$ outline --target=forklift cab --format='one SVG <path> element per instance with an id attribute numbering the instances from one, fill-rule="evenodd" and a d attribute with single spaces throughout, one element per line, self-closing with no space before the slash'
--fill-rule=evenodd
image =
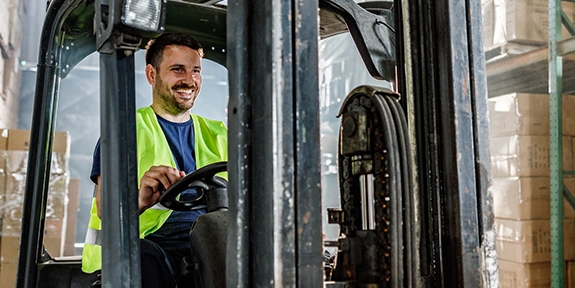
<path id="1" fill-rule="evenodd" d="M 460 183 L 446 169 L 452 166 L 454 148 L 461 141 L 476 141 L 485 125 L 478 125 L 473 137 L 449 134 L 463 121 L 441 127 L 435 121 L 438 110 L 453 106 L 452 91 L 432 104 L 413 101 L 413 90 L 422 91 L 422 86 L 412 84 L 425 74 L 444 75 L 451 64 L 428 67 L 417 61 L 426 58 L 405 37 L 420 27 L 409 26 L 410 21 L 431 21 L 416 4 L 405 1 L 370 1 L 358 2 L 352 0 L 276 1 L 165 0 L 159 1 L 113 0 L 51 0 L 48 6 L 41 39 L 32 124 L 18 269 L 16 287 L 85 287 L 93 282 L 95 276 L 81 273 L 79 258 L 52 258 L 42 245 L 47 185 L 60 81 L 85 57 L 97 51 L 100 56 L 100 103 L 102 152 L 110 157 L 102 160 L 103 258 L 101 276 L 103 287 L 141 287 L 138 240 L 137 181 L 133 165 L 135 141 L 134 52 L 143 48 L 148 40 L 167 32 L 182 32 L 194 36 L 205 48 L 205 58 L 227 67 L 229 78 L 228 126 L 229 130 L 228 192 L 229 204 L 226 257 L 224 267 L 228 287 L 272 286 L 277 287 L 331 287 L 377 285 L 372 287 L 394 287 L 448 285 L 470 286 L 491 281 L 479 260 L 481 252 L 488 255 L 493 243 L 482 243 L 483 231 L 490 229 L 489 221 L 479 222 L 477 213 L 489 213 L 480 194 L 443 190 L 445 183 Z M 323 156 L 320 151 L 320 114 L 318 48 L 322 40 L 348 31 L 368 73 L 387 87 L 353 86 L 337 98 L 337 108 L 326 109 L 342 123 L 328 129 L 335 132 L 337 171 L 332 197 L 338 198 L 340 206 L 326 211 L 328 222 L 338 225 L 339 238 L 322 242 L 322 185 L 321 180 Z M 335 269 L 324 269 L 322 253 L 329 246 L 337 250 Z M 465 181 L 477 181 L 479 191 L 487 172 L 473 170 Z M 421 169 L 436 172 L 440 179 L 416 178 Z M 418 33 L 417 44 L 434 46 L 425 33 Z M 466 205 L 472 208 L 452 219 L 448 212 L 457 210 Z M 457 200 L 440 202 L 448 191 Z M 456 265 L 447 264 L 453 247 Z M 452 29 L 444 23 L 435 23 L 437 29 Z M 428 135 L 435 135 L 439 140 L 428 142 Z M 461 276 L 454 279 L 445 276 L 453 272 Z M 436 92 L 447 89 L 442 81 Z M 405 113 L 416 106 L 420 111 Z M 466 25 L 476 30 L 477 23 Z M 486 165 L 481 157 L 478 166 Z"/>

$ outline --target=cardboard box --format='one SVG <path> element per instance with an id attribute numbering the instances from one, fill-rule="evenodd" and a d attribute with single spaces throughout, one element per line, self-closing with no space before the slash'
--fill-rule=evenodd
<path id="1" fill-rule="evenodd" d="M 4 172 L 0 172 L 0 221 L 3 217 L 3 212 L 5 204 L 6 196 L 5 198 L 6 184 L 6 175 Z"/>
<path id="2" fill-rule="evenodd" d="M 5 263 L 7 264 L 2 264 L 0 268 L 0 283 L 2 283 L 2 287 L 15 287 L 16 285 L 17 265 L 18 267 L 17 263 Z"/>
<path id="3" fill-rule="evenodd" d="M 550 148 L 550 136 L 544 136 L 514 135 L 510 136 L 494 137 L 490 138 L 491 150 L 491 154 L 492 176 L 496 178 L 515 177 L 537 177 L 550 175 L 550 158 L 549 154 Z M 572 151 L 571 142 L 569 137 L 563 136 L 563 170 L 572 170 Z"/>
<path id="4" fill-rule="evenodd" d="M 494 217 L 501 218 L 519 220 L 541 220 L 550 219 L 550 179 L 547 177 L 511 177 L 507 178 L 494 178 L 492 188 Z M 565 199 L 564 202 L 564 218 L 575 218 L 575 211 Z M 575 178 L 565 178 L 564 182 L 570 191 L 575 191 Z"/>
<path id="5" fill-rule="evenodd" d="M 497 46 L 490 47 L 485 49 L 485 55 L 486 61 L 492 61 L 492 59 L 499 59 L 511 56 L 521 55 L 534 50 L 540 49 L 542 47 L 539 45 L 533 45 L 520 43 L 508 42 L 507 43 Z"/>
<path id="6" fill-rule="evenodd" d="M 575 150 L 575 146 L 572 145 L 575 145 L 575 137 L 571 137 L 572 148 L 574 148 Z M 572 154 L 572 161 L 575 161 L 575 151 L 573 151 Z M 573 168 L 571 169 L 575 169 L 575 167 L 571 167 Z M 575 166 L 575 164 L 573 164 L 574 166 Z M 571 162 L 574 163 L 575 163 L 575 162 Z M 574 191 L 573 193 L 575 193 Z"/>
<path id="7" fill-rule="evenodd" d="M 20 173 L 25 175 L 27 172 L 27 165 L 30 136 L 30 131 L 26 130 L 21 130 L 9 129 L 7 133 L 6 169 L 10 173 Z M 52 158 L 50 172 L 52 175 L 56 174 L 58 175 L 67 173 L 68 168 L 67 168 L 70 150 L 70 138 L 68 133 L 57 131 L 54 137 Z"/>
<path id="8" fill-rule="evenodd" d="M 1 237 L 0 262 L 0 280 L 2 284 L 2 287 L 14 287 L 15 285 L 17 270 L 20 239 L 19 237 Z"/>
<path id="9" fill-rule="evenodd" d="M 546 288 L 550 287 L 551 281 L 551 266 L 550 262 L 534 263 L 518 263 L 502 260 L 498 260 L 499 268 L 500 288 L 510 288 L 537 287 Z"/>
<path id="10" fill-rule="evenodd" d="M 493 45 L 497 46 L 507 42 L 514 42 L 546 45 L 549 40 L 548 32 L 549 30 L 548 1 L 544 0 L 494 0 Z M 562 7 L 567 17 L 573 21 L 575 13 L 575 4 L 563 0 Z M 567 38 L 571 36 L 563 26 L 562 31 L 563 38 Z"/>
<path id="11" fill-rule="evenodd" d="M 5 201 L 6 181 L 6 160 L 7 138 L 7 131 L 9 130 L 4 129 L 0 129 L 0 220 L 4 214 L 2 213 Z"/>
<path id="12" fill-rule="evenodd" d="M 18 151 L 29 151 L 30 141 L 38 141 L 34 138 L 32 138 L 29 130 L 8 129 L 8 135 L 7 150 Z M 70 140 L 69 133 L 64 131 L 56 131 L 54 135 L 53 148 L 53 153 L 64 154 L 65 156 L 69 156 L 70 144 Z"/>
<path id="13" fill-rule="evenodd" d="M 76 229 L 77 215 L 79 207 L 79 199 L 80 183 L 80 179 L 70 179 L 68 186 L 68 199 L 69 199 L 67 207 L 66 228 L 65 241 L 63 249 L 63 256 L 72 256 L 76 255 L 75 249 L 76 233 Z"/>
<path id="14" fill-rule="evenodd" d="M 0 90 L 0 127 L 13 127 L 18 125 L 18 120 L 19 98 L 19 94 L 13 93 L 8 89 L 4 90 Z"/>
<path id="15" fill-rule="evenodd" d="M 575 287 L 575 262 L 573 261 L 567 261 L 565 264 L 567 272 L 566 273 L 567 275 L 565 283 L 568 285 L 566 287 L 572 288 Z"/>
<path id="16" fill-rule="evenodd" d="M 0 150 L 7 150 L 7 146 L 8 130 L 6 129 L 0 129 Z"/>
<path id="17" fill-rule="evenodd" d="M 0 267 L 4 267 L 5 264 L 17 264 L 18 260 L 19 247 L 20 241 L 20 237 L 1 237 L 0 254 Z"/>
<path id="18" fill-rule="evenodd" d="M 62 249 L 64 238 L 62 231 L 63 231 L 64 220 L 60 220 L 46 219 L 44 226 L 44 233 L 43 235 L 45 244 L 49 242 L 51 243 L 48 250 L 52 256 L 62 256 Z M 15 238 L 19 239 L 21 236 L 21 228 L 22 222 L 21 218 L 11 219 L 13 218 L 6 218 L 2 220 L 2 228 L 0 233 L 2 246 L 5 238 Z M 5 254 L 0 254 L 1 259 L 8 256 Z"/>
<path id="19" fill-rule="evenodd" d="M 62 257 L 63 255 L 62 250 L 64 243 L 64 239 L 60 237 L 57 237 L 45 236 L 43 240 L 44 240 L 44 246 L 48 252 L 51 257 Z"/>
<path id="20" fill-rule="evenodd" d="M 482 21 L 483 31 L 483 36 L 484 48 L 488 49 L 493 46 L 494 21 L 495 21 L 494 17 L 495 9 L 493 0 L 489 1 L 490 0 L 481 0 L 482 11 L 482 15 L 483 23 Z"/>
<path id="21" fill-rule="evenodd" d="M 3 218 L 2 225 L 0 232 L 2 237 L 19 237 L 21 232 L 21 220 L 23 212 L 23 200 L 25 191 L 29 143 L 30 139 L 30 131 L 26 130 L 13 130 L 11 129 L 7 131 L 6 151 L 5 152 L 6 165 L 5 188 L 3 191 L 3 204 L 0 211 Z M 50 166 L 50 175 L 45 217 L 46 221 L 45 228 L 45 235 L 50 235 L 51 237 L 64 238 L 65 228 L 62 224 L 66 217 L 68 197 L 67 190 L 69 175 L 67 167 L 69 151 L 70 140 L 67 132 L 56 132 L 54 140 L 52 159 Z"/>
<path id="22" fill-rule="evenodd" d="M 551 258 L 550 220 L 532 220 L 520 221 L 496 218 L 495 221 L 497 236 L 497 249 L 499 259 L 520 263 L 550 262 Z M 573 243 L 575 240 L 575 219 L 564 219 L 564 243 Z M 564 245 L 564 254 L 565 260 L 575 260 L 575 245 Z"/>
<path id="23" fill-rule="evenodd" d="M 21 175 L 22 176 L 21 180 L 24 180 L 24 176 L 27 174 L 28 151 L 23 151 L 7 150 L 5 155 L 6 165 L 6 170 L 7 174 Z"/>
<path id="24" fill-rule="evenodd" d="M 16 173 L 11 173 L 6 176 L 6 192 L 4 198 L 4 203 L 2 206 L 2 227 L 0 236 L 9 236 L 16 237 L 21 234 L 20 225 L 23 212 L 23 204 L 25 185 L 25 175 Z M 68 179 L 68 175 L 51 175 L 46 206 L 46 211 L 45 218 L 47 222 L 51 220 L 62 222 L 66 220 L 67 213 L 66 213 L 68 198 L 67 187 Z M 52 232 L 48 226 L 45 227 L 46 233 L 56 234 L 63 238 L 62 224 L 59 224 L 59 229 Z"/>
<path id="25" fill-rule="evenodd" d="M 6 168 L 6 155 L 7 146 L 8 130 L 6 129 L 0 129 L 0 173 L 4 173 Z"/>
<path id="26" fill-rule="evenodd" d="M 6 177 L 6 183 L 4 195 L 4 202 L 1 213 L 3 219 L 12 219 L 21 218 L 22 212 L 23 201 L 25 186 L 25 180 L 24 175 L 15 173 L 9 173 Z"/>
<path id="27" fill-rule="evenodd" d="M 489 98 L 488 101 L 490 134 L 492 137 L 522 135 L 550 135 L 549 120 L 550 122 L 550 99 L 548 94 L 511 93 L 505 95 Z M 575 111 L 575 95 L 564 95 L 562 99 L 562 116 L 563 135 L 575 136 L 575 116 L 572 111 Z"/>
<path id="28" fill-rule="evenodd" d="M 62 252 L 63 240 L 60 234 L 56 235 L 53 234 L 49 231 L 57 230 L 61 230 L 62 222 L 60 221 L 53 221 L 47 220 L 45 224 L 48 232 L 43 235 L 43 242 L 44 246 L 48 252 L 52 257 L 62 257 Z M 0 271 L 2 266 L 6 263 L 18 263 L 18 248 L 21 235 L 3 235 L 0 240 L 1 245 L 0 260 Z M 57 229 L 52 227 L 57 226 Z"/>

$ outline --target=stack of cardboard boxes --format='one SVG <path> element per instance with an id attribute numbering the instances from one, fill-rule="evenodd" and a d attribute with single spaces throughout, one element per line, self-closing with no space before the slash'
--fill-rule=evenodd
<path id="1" fill-rule="evenodd" d="M 10 287 L 14 286 L 18 259 L 19 245 L 21 230 L 21 223 L 26 177 L 30 132 L 26 130 L 14 130 L 2 129 L 0 133 L 0 235 L 0 282 L 3 286 Z M 64 132 L 56 132 L 55 134 L 50 172 L 48 198 L 45 218 L 44 245 L 51 256 L 62 256 L 66 237 L 68 207 L 68 189 L 69 179 L 68 164 L 70 141 L 68 133 Z"/>
<path id="2" fill-rule="evenodd" d="M 548 0 L 482 0 L 483 28 L 484 45 L 487 58 L 499 55 L 518 55 L 538 48 L 544 46 L 548 43 L 548 32 L 549 28 L 548 21 Z M 575 18 L 575 3 L 567 1 L 562 1 L 562 9 L 566 16 L 573 21 Z M 563 28 L 563 39 L 570 36 L 567 29 Z"/>
<path id="3" fill-rule="evenodd" d="M 549 287 L 551 282 L 550 193 L 550 164 L 549 95 L 513 93 L 506 95 L 490 98 L 489 103 L 493 185 L 493 198 L 501 287 Z M 572 143 L 575 138 L 575 118 L 572 113 L 575 109 L 575 96 L 565 95 L 563 99 L 563 144 L 562 157 L 564 170 L 573 170 L 574 147 Z M 565 201 L 564 210 L 564 256 L 566 261 L 575 260 L 575 245 L 569 244 L 575 242 L 575 210 Z M 564 182 L 569 190 L 575 191 L 575 178 L 565 178 Z"/>

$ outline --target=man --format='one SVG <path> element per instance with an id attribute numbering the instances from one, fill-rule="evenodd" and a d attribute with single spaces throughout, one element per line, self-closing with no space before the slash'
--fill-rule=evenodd
<path id="1" fill-rule="evenodd" d="M 145 73 L 148 81 L 152 86 L 153 98 L 151 106 L 139 109 L 136 114 L 136 121 L 139 191 L 140 233 L 140 243 L 142 266 L 142 287 L 176 287 L 189 286 L 190 279 L 185 279 L 179 274 L 180 260 L 191 253 L 188 234 L 191 225 L 199 215 L 206 213 L 203 208 L 188 212 L 172 211 L 160 206 L 158 202 L 162 193 L 186 174 L 211 163 L 227 160 L 227 130 L 222 122 L 206 119 L 189 112 L 199 94 L 202 82 L 201 69 L 201 60 L 203 53 L 201 46 L 193 37 L 183 34 L 164 34 L 148 43 L 146 54 L 146 68 Z M 91 273 L 101 268 L 101 249 L 97 240 L 97 234 L 100 229 L 100 148 L 98 143 L 95 150 L 91 178 L 98 186 L 96 196 L 93 202 L 92 213 L 82 259 L 82 268 L 84 272 Z M 181 194 L 182 199 L 195 199 L 197 195 L 194 189 Z"/>

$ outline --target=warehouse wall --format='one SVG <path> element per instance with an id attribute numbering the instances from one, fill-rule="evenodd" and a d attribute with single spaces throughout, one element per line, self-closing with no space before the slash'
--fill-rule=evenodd
<path id="1" fill-rule="evenodd" d="M 20 24 L 24 14 L 24 6 L 22 1 L 14 0 L 0 0 L 0 91 L 0 128 L 15 128 L 18 124 L 18 117 L 19 91 L 21 79 L 21 73 L 18 65 L 21 47 L 22 32 Z"/>

